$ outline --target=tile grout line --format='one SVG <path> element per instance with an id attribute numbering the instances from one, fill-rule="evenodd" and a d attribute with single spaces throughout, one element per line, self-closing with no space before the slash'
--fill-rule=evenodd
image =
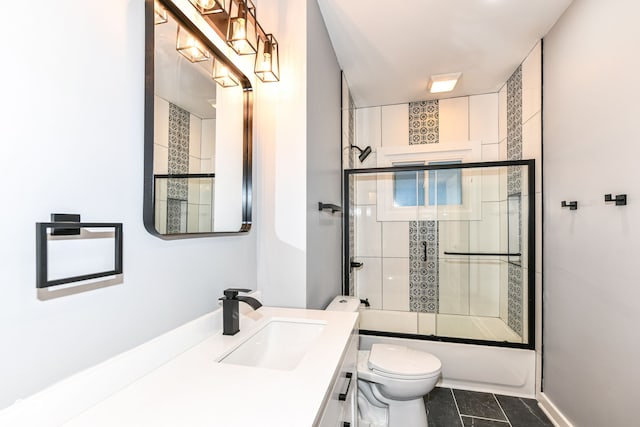
<path id="1" fill-rule="evenodd" d="M 465 417 L 483 420 L 491 421 L 503 424 L 507 424 L 511 427 L 510 421 L 501 420 L 483 417 L 479 416 L 471 415 L 470 415 L 465 414 L 460 416 L 465 416 Z"/>
<path id="2" fill-rule="evenodd" d="M 461 416 L 460 410 L 458 405 L 457 400 L 455 396 L 454 389 L 450 387 L 450 391 L 452 395 L 456 409 L 457 410 L 461 425 L 461 427 L 464 427 L 464 423 L 462 419 L 462 414 Z"/>
<path id="3" fill-rule="evenodd" d="M 499 401 L 495 395 L 495 394 L 492 393 L 492 395 L 494 398 L 494 399 L 498 405 L 508 423 L 510 427 L 512 427 L 512 425 L 506 413 L 502 407 Z"/>

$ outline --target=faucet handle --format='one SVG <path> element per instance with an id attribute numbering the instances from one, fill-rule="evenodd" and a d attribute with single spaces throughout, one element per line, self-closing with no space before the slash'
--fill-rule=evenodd
<path id="1" fill-rule="evenodd" d="M 229 288 L 225 290 L 224 291 L 224 295 L 226 299 L 236 299 L 236 296 L 237 298 L 239 292 L 242 292 L 247 293 L 252 291 L 251 289 L 235 288 Z"/>

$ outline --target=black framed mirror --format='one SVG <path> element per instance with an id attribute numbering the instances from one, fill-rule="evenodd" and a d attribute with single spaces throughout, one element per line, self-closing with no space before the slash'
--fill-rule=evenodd
<path id="1" fill-rule="evenodd" d="M 248 232 L 251 226 L 252 116 L 252 87 L 249 80 L 216 46 L 202 31 L 204 22 L 192 22 L 183 11 L 170 0 L 145 0 L 145 78 L 144 197 L 143 218 L 146 229 L 153 235 L 166 239 L 217 236 Z"/>

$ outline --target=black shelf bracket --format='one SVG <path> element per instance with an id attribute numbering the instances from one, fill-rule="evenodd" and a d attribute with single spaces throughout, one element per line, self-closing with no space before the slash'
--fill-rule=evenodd
<path id="1" fill-rule="evenodd" d="M 326 210 L 330 210 L 332 214 L 336 212 L 342 212 L 342 208 L 338 205 L 319 202 L 318 205 L 318 210 L 321 211 Z"/>
<path id="2" fill-rule="evenodd" d="M 617 206 L 623 206 L 627 205 L 627 195 L 625 194 L 616 195 L 614 199 L 611 194 L 605 194 L 604 197 L 604 201 L 607 202 L 615 202 L 616 207 Z"/>
<path id="3" fill-rule="evenodd" d="M 561 207 L 563 208 L 568 207 L 570 211 L 571 210 L 577 210 L 578 206 L 578 202 L 576 201 L 562 201 L 561 203 Z"/>

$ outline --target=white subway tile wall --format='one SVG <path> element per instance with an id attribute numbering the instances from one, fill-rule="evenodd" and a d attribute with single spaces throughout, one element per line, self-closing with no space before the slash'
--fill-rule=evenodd
<path id="1" fill-rule="evenodd" d="M 409 258 L 382 258 L 382 281 L 383 301 L 382 308 L 385 310 L 409 311 L 409 304 L 410 300 L 409 295 Z"/>
<path id="2" fill-rule="evenodd" d="M 381 144 L 383 147 L 398 146 L 404 146 L 408 145 L 409 133 L 409 127 L 408 104 L 402 104 L 398 105 L 381 106 Z"/>
<path id="3" fill-rule="evenodd" d="M 443 99 L 439 101 L 440 116 L 439 129 L 439 136 L 440 144 L 445 145 L 451 143 L 457 143 L 469 140 L 469 97 L 458 97 L 460 98 Z"/>
<path id="4" fill-rule="evenodd" d="M 492 93 L 490 94 L 478 95 L 469 97 L 469 140 L 476 141 L 482 141 L 482 144 L 497 144 L 499 141 L 499 124 L 496 118 L 498 115 L 498 93 Z M 497 160 L 497 154 L 491 160 Z"/>
<path id="5" fill-rule="evenodd" d="M 368 299 L 371 309 L 383 309 L 382 278 L 382 258 L 376 258 L 358 257 L 357 260 L 363 265 L 354 269 L 355 285 L 356 295 L 361 298 Z"/>

